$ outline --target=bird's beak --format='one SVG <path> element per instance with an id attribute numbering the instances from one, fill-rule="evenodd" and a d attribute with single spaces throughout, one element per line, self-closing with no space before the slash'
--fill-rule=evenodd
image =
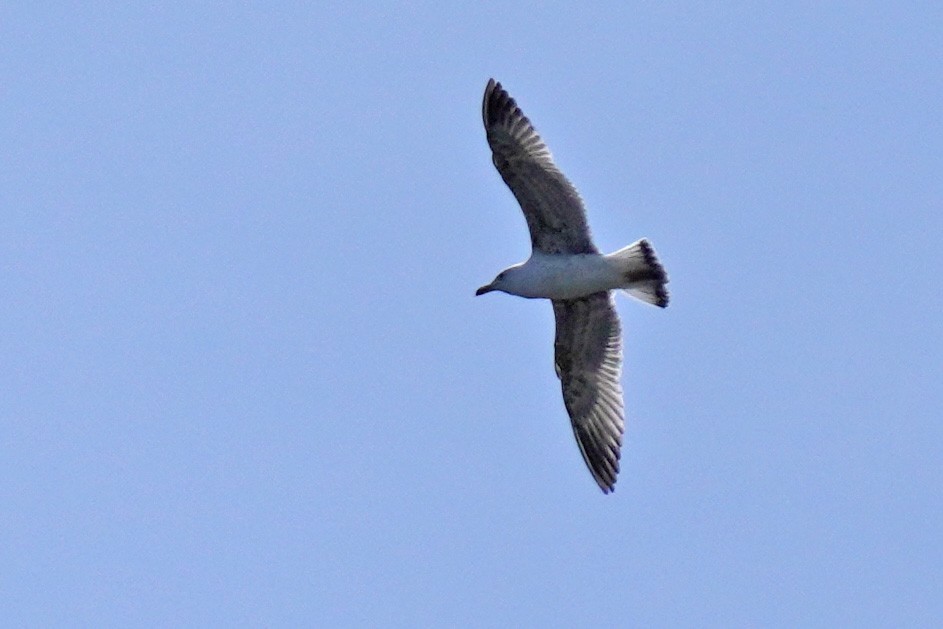
<path id="1" fill-rule="evenodd" d="M 474 295 L 479 296 L 495 290 L 492 286 L 491 284 L 479 287 Z"/>

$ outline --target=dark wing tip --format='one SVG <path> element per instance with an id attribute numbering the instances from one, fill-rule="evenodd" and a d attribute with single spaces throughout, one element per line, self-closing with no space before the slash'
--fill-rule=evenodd
<path id="1" fill-rule="evenodd" d="M 604 494 L 608 494 L 614 491 L 619 471 L 619 456 L 617 455 L 614 461 L 610 459 L 603 462 L 595 462 L 591 463 L 590 470 L 597 484 Z"/>
<path id="2" fill-rule="evenodd" d="M 574 421 L 574 431 L 579 448 L 589 471 L 604 494 L 614 491 L 620 469 L 621 449 L 622 442 L 621 434 L 616 435 L 614 441 L 607 443 L 608 439 L 587 425 L 580 425 Z"/>
<path id="3" fill-rule="evenodd" d="M 614 491 L 619 469 L 618 457 L 614 461 L 608 460 L 604 461 L 596 461 L 590 462 L 590 470 L 597 484 L 604 494 L 608 494 Z M 614 465 L 614 470 L 609 467 Z"/>
<path id="4" fill-rule="evenodd" d="M 501 120 L 502 116 L 509 108 L 512 109 L 516 107 L 515 103 L 500 83 L 491 78 L 489 80 L 485 90 L 482 106 L 482 119 L 486 130 L 491 128 Z"/>
<path id="5" fill-rule="evenodd" d="M 486 128 L 488 127 L 489 109 L 489 103 L 493 92 L 497 89 L 501 89 L 500 83 L 496 82 L 493 78 L 489 78 L 488 82 L 485 89 L 482 105 L 482 116 L 483 122 Z"/>
<path id="6" fill-rule="evenodd" d="M 600 461 L 596 461 L 592 463 L 592 472 L 595 480 L 605 495 L 614 491 L 620 469 L 619 458 L 620 460 L 620 453 L 618 451 Z"/>
<path id="7" fill-rule="evenodd" d="M 484 94 L 482 106 L 482 118 L 486 130 L 491 128 L 500 123 L 508 127 L 513 121 L 521 120 L 525 127 L 530 127 L 531 123 L 522 112 L 515 101 L 503 87 L 501 83 L 491 78 L 488 82 Z"/>

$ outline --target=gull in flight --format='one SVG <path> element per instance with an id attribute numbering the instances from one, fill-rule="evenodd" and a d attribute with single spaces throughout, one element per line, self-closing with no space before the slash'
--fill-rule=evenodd
<path id="1" fill-rule="evenodd" d="M 621 289 L 644 302 L 664 308 L 668 305 L 667 276 L 648 240 L 643 239 L 610 254 L 601 254 L 592 241 L 582 200 L 574 187 L 556 166 L 548 148 L 516 103 L 502 87 L 491 78 L 484 92 L 482 115 L 493 163 L 521 206 L 530 233 L 532 249 L 530 259 L 501 271 L 492 282 L 478 289 L 476 295 L 497 291 L 528 298 L 551 299 L 556 321 L 555 348 L 555 371 L 561 382 L 563 398 L 582 457 L 603 493 L 612 491 L 617 478 L 624 426 L 623 395 L 621 384 L 622 352 L 621 328 L 610 291 Z"/>

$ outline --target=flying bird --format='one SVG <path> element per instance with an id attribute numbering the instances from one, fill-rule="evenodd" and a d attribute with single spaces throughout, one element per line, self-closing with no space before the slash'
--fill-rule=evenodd
<path id="1" fill-rule="evenodd" d="M 590 235 L 584 205 L 576 189 L 555 165 L 548 147 L 502 84 L 490 79 L 483 95 L 482 116 L 494 165 L 521 206 L 530 233 L 532 248 L 530 259 L 502 270 L 492 282 L 476 290 L 478 296 L 495 290 L 527 298 L 550 298 L 555 316 L 555 371 L 561 382 L 563 398 L 581 454 L 599 487 L 608 495 L 617 479 L 624 426 L 624 404 L 621 384 L 622 356 L 621 326 L 610 291 L 621 289 L 644 302 L 663 308 L 668 305 L 667 275 L 650 244 L 645 238 L 610 254 L 600 253 Z"/>

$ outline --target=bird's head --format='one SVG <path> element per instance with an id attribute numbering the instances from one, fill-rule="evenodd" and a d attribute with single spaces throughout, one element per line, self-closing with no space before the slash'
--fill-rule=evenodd
<path id="1" fill-rule="evenodd" d="M 513 294 L 517 294 L 517 286 L 520 280 L 520 276 L 519 267 L 515 266 L 504 270 L 498 274 L 492 282 L 477 289 L 476 297 L 493 291 L 500 291 Z"/>

